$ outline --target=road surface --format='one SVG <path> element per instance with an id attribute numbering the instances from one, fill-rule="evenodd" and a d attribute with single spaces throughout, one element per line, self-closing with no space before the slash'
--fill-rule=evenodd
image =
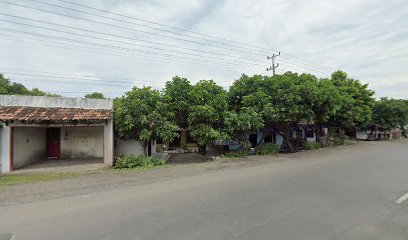
<path id="1" fill-rule="evenodd" d="M 0 239 L 37 239 L 41 240 L 56 239 L 82 239 L 91 240 L 113 239 L 152 239 L 157 240 L 210 239 L 240 239 L 244 240 L 267 239 L 289 240 L 304 239 L 318 240 L 341 239 L 408 239 L 408 148 L 407 141 L 395 142 L 362 143 L 357 147 L 353 147 L 323 152 L 319 155 L 299 155 L 299 159 L 224 170 L 201 175 L 179 178 L 138 186 L 129 187 L 86 195 L 9 206 L 0 208 Z"/>

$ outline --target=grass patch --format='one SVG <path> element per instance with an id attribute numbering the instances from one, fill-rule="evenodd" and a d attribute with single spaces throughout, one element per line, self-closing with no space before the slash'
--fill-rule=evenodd
<path id="1" fill-rule="evenodd" d="M 309 141 L 305 142 L 304 147 L 305 150 L 313 150 L 322 148 L 322 144 L 321 143 L 313 142 L 307 142 Z"/>
<path id="2" fill-rule="evenodd" d="M 221 155 L 222 158 L 236 158 L 245 157 L 251 155 L 251 154 L 250 150 L 234 150 L 236 151 L 231 151 Z"/>
<path id="3" fill-rule="evenodd" d="M 127 155 L 117 156 L 115 166 L 114 168 L 118 169 L 135 168 L 150 168 L 158 166 L 164 165 L 164 161 L 160 159 L 152 157 L 145 156 L 143 155 L 137 156 L 131 154 Z"/>
<path id="4" fill-rule="evenodd" d="M 41 173 L 36 174 L 20 174 L 0 175 L 0 187 L 4 186 L 8 186 L 17 184 L 30 183 L 40 182 L 53 181 L 62 180 L 77 177 L 84 175 L 84 173 Z"/>

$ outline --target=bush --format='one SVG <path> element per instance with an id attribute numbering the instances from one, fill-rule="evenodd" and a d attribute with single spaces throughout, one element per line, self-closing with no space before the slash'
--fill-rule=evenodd
<path id="1" fill-rule="evenodd" d="M 277 154 L 279 151 L 279 147 L 275 144 L 262 144 L 257 147 L 256 148 L 256 154 L 259 155 L 273 154 Z"/>
<path id="2" fill-rule="evenodd" d="M 328 133 L 326 137 L 326 141 L 328 145 L 341 145 L 345 144 L 346 138 L 347 137 L 343 134 L 333 133 Z"/>
<path id="3" fill-rule="evenodd" d="M 128 155 L 124 155 L 117 157 L 116 161 L 115 166 L 114 168 L 118 169 L 131 168 L 137 168 L 150 167 L 159 166 L 164 164 L 164 161 L 160 159 L 152 157 L 148 157 L 143 155 L 137 156 L 130 154 Z"/>
<path id="4" fill-rule="evenodd" d="M 251 155 L 251 151 L 249 150 L 234 150 L 236 151 L 231 151 L 220 156 L 223 158 L 236 158 L 243 157 Z"/>
<path id="5" fill-rule="evenodd" d="M 313 150 L 321 148 L 323 146 L 319 143 L 315 142 L 310 142 L 306 141 L 304 145 L 304 149 L 307 150 Z"/>

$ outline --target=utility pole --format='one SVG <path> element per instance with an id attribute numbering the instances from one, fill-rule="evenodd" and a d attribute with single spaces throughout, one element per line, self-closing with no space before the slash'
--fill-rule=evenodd
<path id="1" fill-rule="evenodd" d="M 269 71 L 271 70 L 273 71 L 273 75 L 275 75 L 275 71 L 278 66 L 279 68 L 279 63 L 276 64 L 275 61 L 276 57 L 280 56 L 281 53 L 280 52 L 277 55 L 273 54 L 272 57 L 268 56 L 267 55 L 267 60 L 271 60 L 272 64 L 271 67 L 270 67 L 265 70 Z"/>

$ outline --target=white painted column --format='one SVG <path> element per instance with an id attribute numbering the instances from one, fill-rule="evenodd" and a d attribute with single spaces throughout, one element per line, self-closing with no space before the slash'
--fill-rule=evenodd
<path id="1" fill-rule="evenodd" d="M 104 129 L 104 164 L 108 165 L 113 166 L 114 160 L 114 137 L 113 124 L 113 120 L 108 120 L 107 124 L 105 124 Z"/>
<path id="2" fill-rule="evenodd" d="M 10 146 L 11 128 L 12 127 L 3 125 L 1 131 L 0 141 L 1 143 L 0 153 L 1 161 L 1 173 L 7 173 L 11 171 L 10 166 Z"/>

